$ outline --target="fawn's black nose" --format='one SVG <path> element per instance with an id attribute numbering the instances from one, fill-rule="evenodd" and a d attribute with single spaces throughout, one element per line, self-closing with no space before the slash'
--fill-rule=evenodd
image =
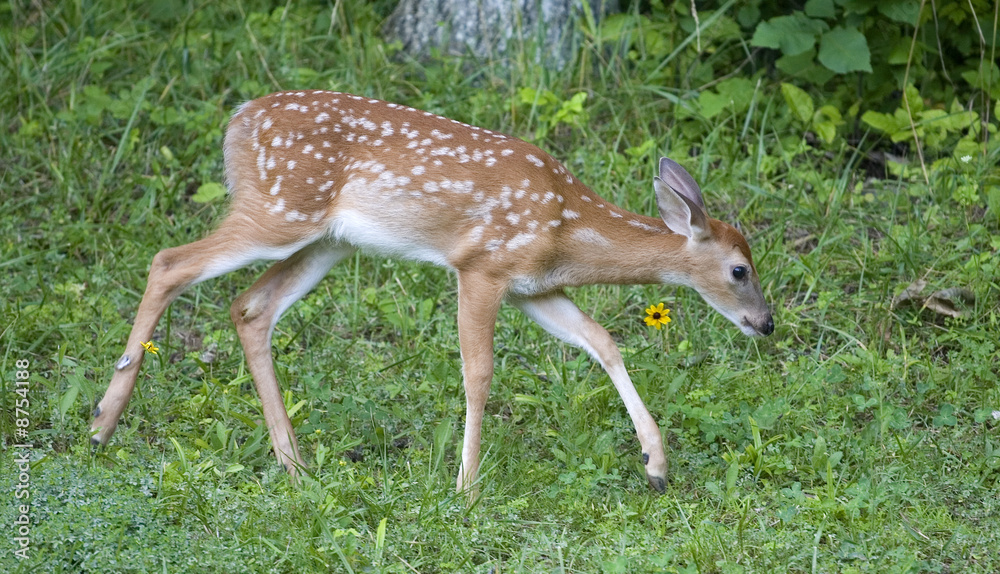
<path id="1" fill-rule="evenodd" d="M 774 330 L 774 322 L 772 317 L 768 317 L 767 321 L 766 321 L 761 330 L 761 333 L 766 336 L 772 334 Z"/>

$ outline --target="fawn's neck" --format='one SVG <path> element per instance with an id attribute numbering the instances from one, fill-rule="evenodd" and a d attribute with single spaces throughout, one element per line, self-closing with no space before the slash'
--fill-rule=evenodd
<path id="1" fill-rule="evenodd" d="M 595 284 L 687 284 L 686 237 L 671 232 L 661 219 L 631 213 L 605 201 L 593 201 L 580 206 L 580 217 L 565 229 L 560 236 L 558 256 L 553 258 L 554 263 L 540 276 L 535 276 L 524 286 L 515 285 L 515 291 L 525 289 L 536 292 L 559 288 Z"/>

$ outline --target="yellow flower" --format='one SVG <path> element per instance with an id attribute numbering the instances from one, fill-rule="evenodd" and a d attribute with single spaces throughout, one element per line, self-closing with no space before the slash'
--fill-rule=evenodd
<path id="1" fill-rule="evenodd" d="M 669 316 L 670 309 L 664 307 L 664 303 L 660 303 L 656 306 L 651 306 L 645 310 L 647 316 L 643 319 L 648 326 L 652 326 L 659 330 L 661 326 L 671 322 L 671 318 Z"/>
<path id="2" fill-rule="evenodd" d="M 155 355 L 158 354 L 159 348 L 155 346 L 153 340 L 148 342 L 141 342 L 141 344 L 147 352 L 151 353 Z"/>

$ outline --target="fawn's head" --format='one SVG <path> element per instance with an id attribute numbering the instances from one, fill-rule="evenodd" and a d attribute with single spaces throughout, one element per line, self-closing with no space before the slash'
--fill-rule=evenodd
<path id="1" fill-rule="evenodd" d="M 659 166 L 660 175 L 654 179 L 654 187 L 662 219 L 672 231 L 687 238 L 685 249 L 689 264 L 684 273 L 684 282 L 697 290 L 708 303 L 749 336 L 769 336 L 774 330 L 773 318 L 763 295 L 758 275 L 753 263 L 749 245 L 741 233 L 729 224 L 709 217 L 706 211 L 699 186 L 679 164 L 667 158 L 661 158 Z"/>

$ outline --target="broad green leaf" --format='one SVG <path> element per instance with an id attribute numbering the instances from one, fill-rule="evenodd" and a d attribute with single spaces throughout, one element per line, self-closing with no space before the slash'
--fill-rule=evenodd
<path id="1" fill-rule="evenodd" d="M 986 201 L 988 209 L 995 217 L 995 222 L 1000 222 L 1000 186 L 987 186 L 985 191 L 986 193 Z"/>
<path id="2" fill-rule="evenodd" d="M 892 20 L 908 24 L 912 26 L 916 24 L 920 11 L 920 2 L 913 0 L 880 0 L 874 3 L 878 7 L 878 11 Z"/>
<path id="3" fill-rule="evenodd" d="M 952 154 L 954 159 L 958 160 L 964 164 L 975 158 L 981 153 L 981 149 L 979 143 L 970 139 L 962 139 L 957 142 Z"/>
<path id="4" fill-rule="evenodd" d="M 945 403 L 940 407 L 938 415 L 933 417 L 932 422 L 933 425 L 938 427 L 945 426 L 955 426 L 957 423 L 957 418 L 954 414 L 955 410 L 954 406 L 948 403 Z"/>
<path id="5" fill-rule="evenodd" d="M 808 93 L 792 84 L 782 82 L 781 87 L 782 94 L 789 107 L 798 119 L 807 125 L 812 121 L 814 110 L 814 103 Z"/>
<path id="6" fill-rule="evenodd" d="M 871 110 L 864 113 L 861 117 L 861 121 L 880 132 L 890 135 L 894 134 L 902 129 L 908 127 L 908 123 L 902 122 L 894 115 L 877 112 Z"/>
<path id="7" fill-rule="evenodd" d="M 948 113 L 942 113 L 940 117 L 936 119 L 935 126 L 948 132 L 957 132 L 966 128 L 973 124 L 978 119 L 978 115 L 975 111 L 957 110 L 953 110 Z"/>
<path id="8" fill-rule="evenodd" d="M 827 119 L 836 125 L 840 125 L 843 123 L 842 119 L 843 117 L 840 111 L 835 107 L 831 105 L 824 105 L 819 108 L 818 113 L 823 117 Z"/>
<path id="9" fill-rule="evenodd" d="M 698 100 L 700 111 L 700 115 L 706 119 L 711 119 L 723 111 L 730 102 L 727 97 L 711 91 L 704 91 L 699 94 Z"/>
<path id="10" fill-rule="evenodd" d="M 81 378 L 79 373 L 70 373 L 66 378 L 72 383 L 59 402 L 59 411 L 61 415 L 65 416 L 68 412 L 75 402 L 81 389 Z"/>
<path id="11" fill-rule="evenodd" d="M 226 188 L 222 185 L 216 182 L 210 182 L 200 185 L 197 191 L 192 197 L 192 200 L 198 203 L 204 203 L 211 202 L 226 195 Z"/>
<path id="12" fill-rule="evenodd" d="M 747 110 L 754 96 L 755 86 L 754 82 L 744 77 L 734 77 L 719 82 L 715 89 L 719 94 L 727 98 L 734 111 L 738 112 L 742 112 Z"/>
<path id="13" fill-rule="evenodd" d="M 759 24 L 751 41 L 751 45 L 776 49 L 780 49 L 785 55 L 797 55 L 812 49 L 816 43 L 816 37 L 827 29 L 827 25 L 821 21 L 810 18 L 801 13 L 796 13 L 790 16 L 780 16 Z"/>
<path id="14" fill-rule="evenodd" d="M 838 27 L 823 34 L 820 40 L 820 46 L 818 54 L 818 60 L 829 69 L 840 74 L 844 74 L 854 71 L 872 72 L 871 57 L 866 38 L 858 30 Z"/>
<path id="15" fill-rule="evenodd" d="M 792 56 L 784 56 L 778 59 L 775 63 L 776 67 L 789 76 L 816 85 L 822 85 L 835 75 L 833 72 L 815 62 L 815 50 L 809 50 L 800 54 Z"/>
<path id="16" fill-rule="evenodd" d="M 811 17 L 833 19 L 835 16 L 835 6 L 833 0 L 807 0 L 804 7 L 805 14 Z"/>
<path id="17" fill-rule="evenodd" d="M 886 60 L 890 64 L 904 64 L 910 59 L 911 39 L 907 37 L 901 37 L 891 47 Z M 919 44 L 914 47 L 914 58 L 919 59 L 923 52 Z"/>
<path id="18" fill-rule="evenodd" d="M 980 64 L 979 69 L 967 71 L 961 74 L 962 78 L 974 88 L 988 92 L 992 98 L 1000 99 L 1000 70 L 996 63 L 989 63 L 990 69 L 985 69 L 985 62 Z"/>
<path id="19" fill-rule="evenodd" d="M 825 438 L 821 436 L 817 436 L 814 444 L 814 448 L 811 459 L 812 467 L 818 472 L 825 468 L 829 459 L 827 451 Z"/>
<path id="20" fill-rule="evenodd" d="M 750 5 L 745 5 L 738 9 L 736 13 L 736 19 L 739 24 L 745 28 L 749 28 L 758 23 L 760 19 L 760 10 L 758 6 Z"/>
<path id="21" fill-rule="evenodd" d="M 827 143 L 832 143 L 836 136 L 836 125 L 831 122 L 817 122 L 813 124 L 813 128 L 823 141 Z"/>
<path id="22" fill-rule="evenodd" d="M 924 103 L 919 91 L 913 84 L 908 84 L 905 89 L 904 92 L 907 101 L 899 106 L 905 110 L 907 102 L 909 106 L 909 112 L 916 115 L 924 110 Z"/>

